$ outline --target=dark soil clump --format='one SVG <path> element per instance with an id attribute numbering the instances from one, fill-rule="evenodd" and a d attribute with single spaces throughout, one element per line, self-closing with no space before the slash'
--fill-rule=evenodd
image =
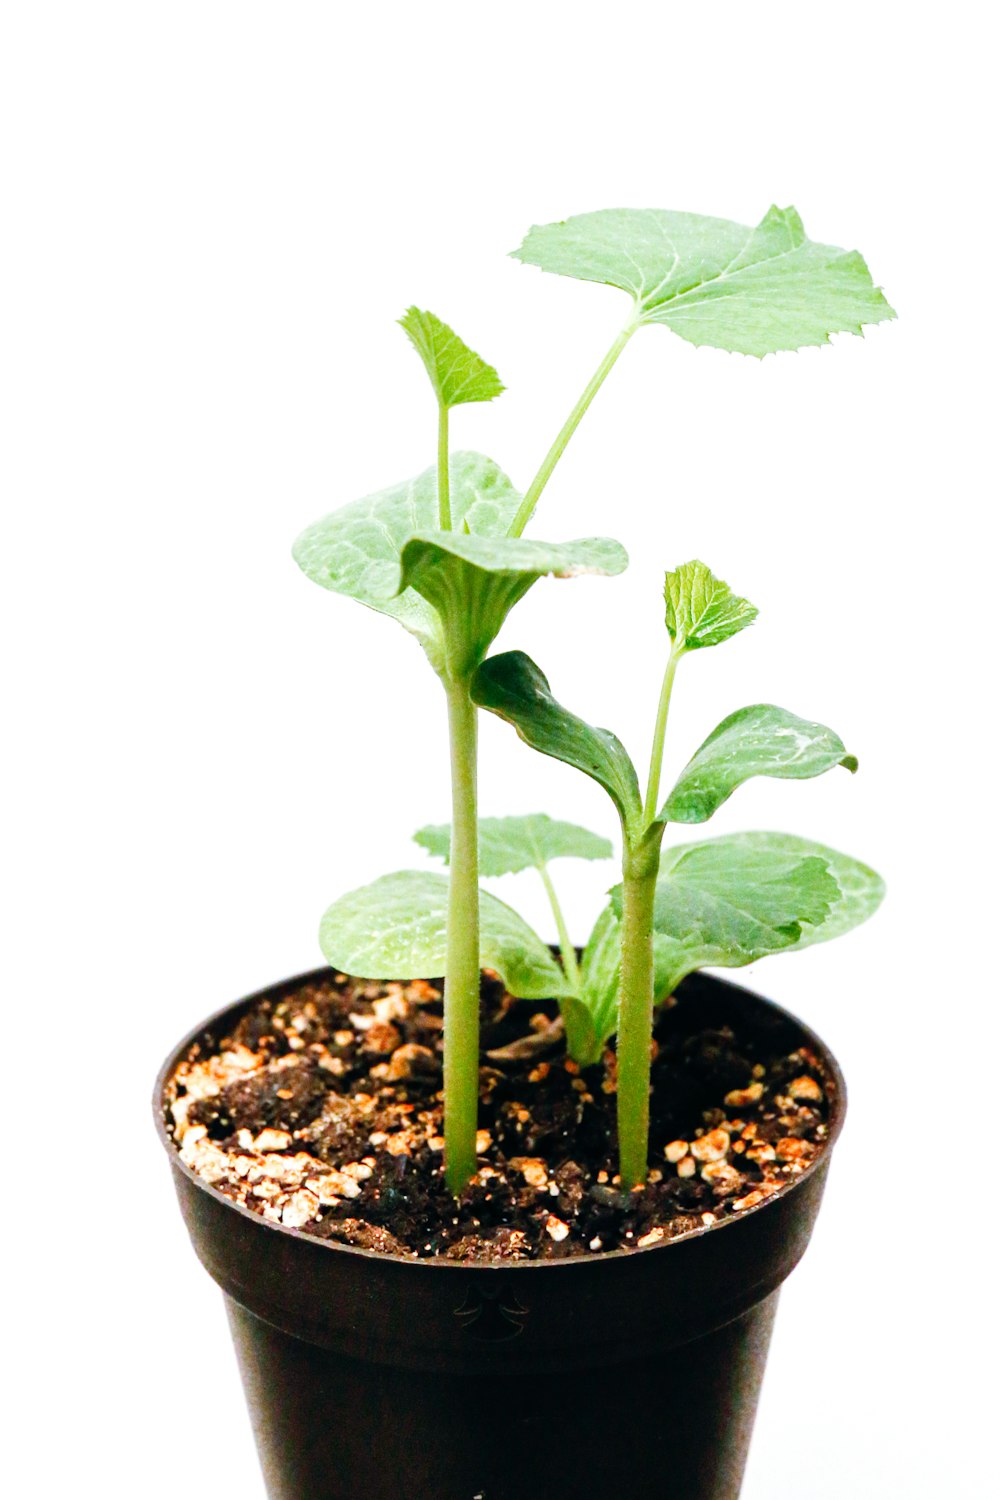
<path id="1" fill-rule="evenodd" d="M 582 1071 L 564 1055 L 555 1006 L 513 1000 L 494 977 L 484 974 L 482 1005 L 483 1048 L 477 1174 L 458 1202 L 444 1187 L 441 1090 L 442 1003 L 440 985 L 359 982 L 331 973 L 330 979 L 254 1005 L 229 1036 L 198 1043 L 177 1070 L 168 1088 L 168 1121 L 183 1160 L 223 1195 L 275 1222 L 336 1243 L 407 1256 L 441 1256 L 469 1262 L 546 1259 L 650 1246 L 751 1210 L 802 1172 L 824 1150 L 832 1087 L 816 1056 L 778 1028 L 764 1037 L 718 1016 L 683 987 L 659 1012 L 653 1040 L 650 1173 L 644 1189 L 624 1193 L 616 1175 L 615 1056 L 609 1049 L 600 1064 Z"/>

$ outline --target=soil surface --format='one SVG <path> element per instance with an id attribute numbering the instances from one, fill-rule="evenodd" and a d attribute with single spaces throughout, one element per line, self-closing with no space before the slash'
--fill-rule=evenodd
<path id="1" fill-rule="evenodd" d="M 806 1048 L 786 1051 L 789 1039 L 716 1023 L 681 991 L 659 1011 L 653 1042 L 649 1181 L 643 1189 L 623 1194 L 615 1169 L 615 1054 L 582 1071 L 566 1057 L 555 1006 L 511 999 L 496 978 L 484 974 L 482 1005 L 484 1064 L 480 1071 L 479 1170 L 458 1202 L 444 1187 L 441 1088 L 442 1003 L 440 986 L 423 981 L 401 984 L 353 980 L 331 972 L 330 979 L 254 1006 L 226 1038 L 198 1043 L 177 1070 L 169 1086 L 167 1120 L 183 1161 L 225 1196 L 275 1222 L 330 1241 L 412 1257 L 442 1256 L 467 1262 L 548 1259 L 650 1246 L 751 1209 L 798 1174 L 824 1149 L 832 1088 L 817 1057 Z"/>

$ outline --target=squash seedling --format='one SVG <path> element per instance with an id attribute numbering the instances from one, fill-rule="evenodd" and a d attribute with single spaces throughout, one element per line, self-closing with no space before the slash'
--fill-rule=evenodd
<path id="1" fill-rule="evenodd" d="M 602 785 L 619 813 L 623 846 L 622 880 L 594 929 L 581 966 L 588 982 L 578 985 L 568 1041 L 579 1063 L 595 1063 L 611 1034 L 617 1033 L 617 1107 L 621 1182 L 627 1188 L 643 1183 L 647 1172 L 651 1035 L 655 1004 L 669 996 L 686 975 L 706 965 L 738 967 L 770 954 L 828 939 L 867 919 L 882 898 L 880 877 L 855 860 L 793 836 L 767 833 L 738 834 L 671 848 L 664 859 L 660 851 L 667 823 L 696 824 L 707 821 L 741 784 L 755 776 L 807 779 L 841 765 L 854 772 L 857 762 L 833 731 L 768 703 L 739 709 L 721 722 L 695 752 L 661 806 L 659 788 L 668 712 L 677 665 L 688 652 L 720 644 L 750 624 L 758 612 L 696 560 L 665 576 L 666 625 L 671 642 L 662 681 L 645 797 L 627 750 L 611 732 L 591 726 L 555 701 L 543 672 L 521 651 L 488 658 L 472 679 L 473 701 L 511 723 L 530 747 L 576 768 Z"/>
<path id="2" fill-rule="evenodd" d="M 375 979 L 445 977 L 445 1167 L 448 1186 L 458 1193 L 475 1170 L 481 964 L 495 968 L 514 996 L 560 998 L 572 1047 L 581 1053 L 600 1046 L 613 1029 L 615 977 L 604 985 L 604 1010 L 587 1003 L 610 972 L 620 973 L 619 1087 L 632 1102 L 624 1114 L 623 1179 L 643 1179 L 643 1078 L 648 1078 L 651 952 L 684 923 L 690 875 L 704 860 L 753 862 L 754 849 L 675 857 L 656 883 L 662 819 L 640 800 L 635 772 L 618 742 L 558 709 L 536 667 L 518 654 L 487 661 L 487 654 L 512 608 L 541 577 L 620 573 L 628 561 L 619 543 L 603 537 L 548 544 L 522 535 L 566 446 L 604 380 L 638 328 L 661 323 L 689 342 L 757 356 L 825 343 L 833 332 L 850 332 L 894 316 L 859 254 L 808 241 L 796 210 L 772 208 L 756 228 L 705 216 L 654 210 L 607 210 L 532 229 L 515 256 L 544 270 L 619 287 L 631 296 L 630 315 L 564 423 L 523 496 L 491 460 L 478 453 L 449 452 L 449 415 L 457 405 L 494 399 L 503 389 L 496 372 L 433 314 L 412 307 L 401 320 L 429 375 L 437 406 L 437 462 L 420 476 L 348 505 L 302 533 L 294 557 L 309 578 L 394 618 L 419 640 L 444 687 L 449 727 L 452 797 L 449 874 L 400 871 L 342 898 L 327 911 L 320 930 L 324 954 L 334 967 Z M 615 801 L 627 833 L 623 887 L 577 975 L 560 963 L 510 906 L 479 890 L 476 704 L 499 696 L 525 738 L 550 736 L 573 764 L 597 753 L 600 779 Z M 738 717 L 718 730 L 725 747 L 742 746 L 782 726 Z M 657 732 L 661 748 L 673 666 L 695 644 L 687 622 L 675 637 Z M 809 910 L 838 909 L 828 861 Z M 696 948 L 694 925 L 679 941 L 686 953 Z M 612 963 L 621 929 L 621 958 Z M 697 964 L 728 961 L 703 955 Z"/>

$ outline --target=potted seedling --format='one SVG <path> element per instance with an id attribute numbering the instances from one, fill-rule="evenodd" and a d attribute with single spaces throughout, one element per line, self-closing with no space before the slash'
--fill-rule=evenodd
<path id="1" fill-rule="evenodd" d="M 703 823 L 751 776 L 804 779 L 857 763 L 834 731 L 765 702 L 730 713 L 696 751 L 667 795 L 659 792 L 669 706 L 679 663 L 742 632 L 757 610 L 697 561 L 666 572 L 664 670 L 645 791 L 621 741 L 560 706 L 540 669 L 521 650 L 489 655 L 511 609 L 540 579 L 621 573 L 626 553 L 609 537 L 547 543 L 523 534 L 562 452 L 609 371 L 639 328 L 660 323 L 693 343 L 759 356 L 813 344 L 894 316 L 859 255 L 808 241 L 796 211 L 772 208 L 756 228 L 679 212 L 610 210 L 531 230 L 516 256 L 545 270 L 617 286 L 631 294 L 629 316 L 523 494 L 483 454 L 450 451 L 451 412 L 504 390 L 496 372 L 435 315 L 412 307 L 401 321 L 429 376 L 437 407 L 437 462 L 420 475 L 341 508 L 300 535 L 294 557 L 309 579 L 394 618 L 416 637 L 444 690 L 453 795 L 451 824 L 423 828 L 416 840 L 448 867 L 395 872 L 335 900 L 320 924 L 326 968 L 274 985 L 210 1018 L 178 1047 L 162 1069 L 154 1104 L 195 1248 L 225 1293 L 271 1500 L 407 1499 L 522 1500 L 615 1490 L 685 1500 L 736 1500 L 779 1286 L 807 1245 L 844 1107 L 843 1081 L 831 1053 L 805 1026 L 757 995 L 701 973 L 828 940 L 867 918 L 882 898 L 880 878 L 857 860 L 796 836 L 753 832 L 693 842 L 665 838 L 671 826 Z M 582 949 L 556 893 L 552 861 L 610 858 L 606 837 L 542 815 L 478 818 L 477 715 L 482 708 L 510 722 L 528 745 L 597 779 L 614 803 L 621 836 L 621 878 Z M 536 870 L 553 908 L 552 947 L 479 879 Z"/>

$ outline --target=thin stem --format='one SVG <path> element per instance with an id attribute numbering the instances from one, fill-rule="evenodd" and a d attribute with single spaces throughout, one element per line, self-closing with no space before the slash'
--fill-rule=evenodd
<path id="1" fill-rule="evenodd" d="M 617 1044 L 617 1110 L 621 1188 L 626 1191 L 645 1182 L 648 1166 L 650 1059 L 654 998 L 653 917 L 662 828 L 655 837 L 645 836 L 637 850 L 627 850 L 624 865 L 621 959 Z"/>
<path id="2" fill-rule="evenodd" d="M 580 994 L 581 978 L 575 948 L 571 941 L 561 906 L 553 883 L 547 867 L 543 862 L 536 866 L 546 891 L 556 925 L 564 971 L 574 988 L 576 994 Z"/>
<path id="3" fill-rule="evenodd" d="M 684 642 L 677 642 L 672 647 L 663 677 L 657 712 L 644 808 L 644 820 L 647 827 L 651 824 L 656 816 L 667 723 L 674 678 L 677 665 L 684 652 Z"/>
<path id="4" fill-rule="evenodd" d="M 558 434 L 524 496 L 509 530 L 509 535 L 515 537 L 522 534 L 556 465 L 597 392 L 617 360 L 638 324 L 633 316 L 623 328 L 606 354 Z"/>
<path id="5" fill-rule="evenodd" d="M 439 526 L 442 531 L 452 530 L 452 521 L 450 499 L 449 446 L 449 415 L 448 408 L 443 402 L 439 404 L 438 447 L 438 490 Z"/>
<path id="6" fill-rule="evenodd" d="M 446 680 L 451 756 L 452 816 L 444 1010 L 445 1177 L 448 1187 L 457 1194 L 475 1173 L 479 1078 L 480 955 L 477 806 L 477 721 L 467 678 Z"/>

